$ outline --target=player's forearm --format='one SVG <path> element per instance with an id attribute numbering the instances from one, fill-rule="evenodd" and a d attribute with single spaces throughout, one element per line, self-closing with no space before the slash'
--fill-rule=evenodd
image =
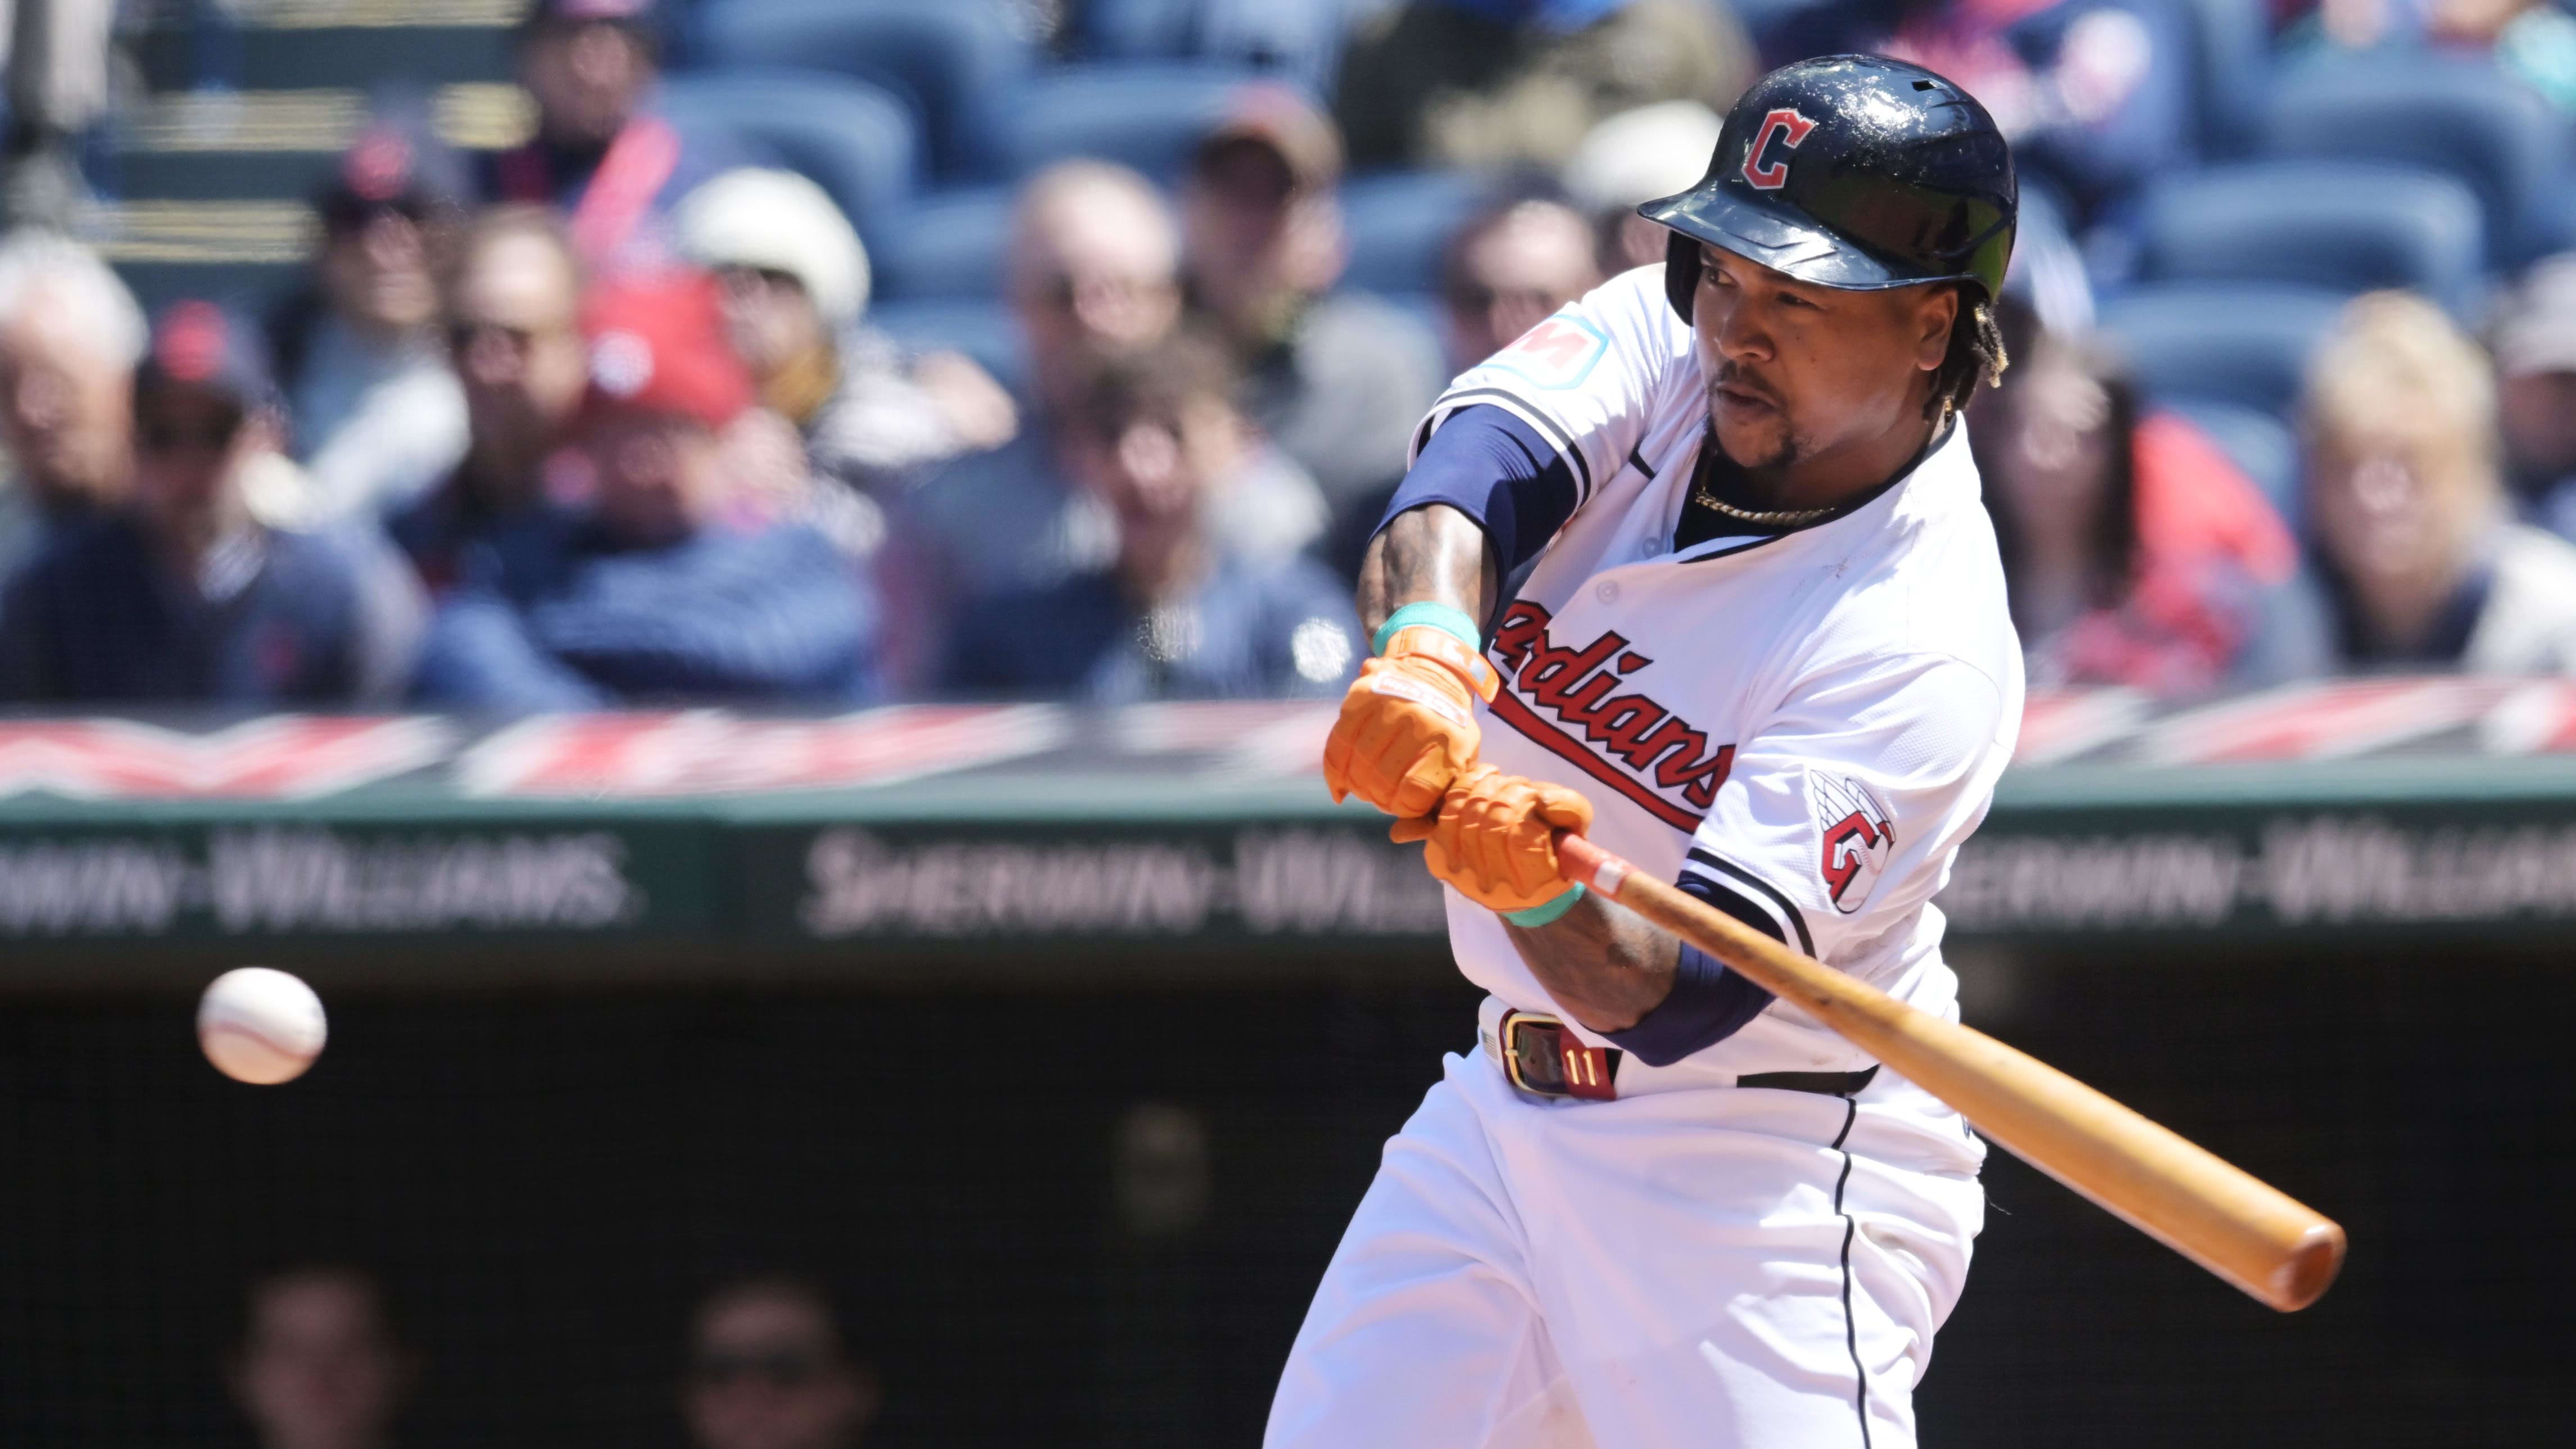
<path id="1" fill-rule="evenodd" d="M 1484 528 L 1459 509 L 1436 503 L 1411 509 L 1391 521 L 1368 546 L 1359 573 L 1356 601 L 1364 629 L 1374 632 L 1397 607 L 1416 602 L 1441 603 L 1464 611 L 1472 620 L 1485 621 L 1498 587 L 1495 554 Z"/>
<path id="2" fill-rule="evenodd" d="M 1638 1024 L 1672 993 L 1681 950 L 1678 939 L 1596 893 L 1588 895 L 1559 918 L 1541 927 L 1523 928 L 1506 922 L 1506 928 L 1519 954 L 1555 1002 L 1588 1029 L 1604 1034 L 1624 1031 Z"/>

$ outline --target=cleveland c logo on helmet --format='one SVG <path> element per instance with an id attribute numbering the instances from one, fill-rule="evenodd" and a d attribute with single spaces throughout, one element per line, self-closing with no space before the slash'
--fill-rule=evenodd
<path id="1" fill-rule="evenodd" d="M 1784 154 L 1777 162 L 1765 162 L 1765 154 L 1776 135 L 1783 151 L 1794 150 L 1818 124 L 1792 108 L 1778 108 L 1767 112 L 1748 147 L 1742 167 L 1742 175 L 1749 184 L 1760 190 L 1777 190 L 1785 184 L 1789 174 L 1788 159 Z"/>

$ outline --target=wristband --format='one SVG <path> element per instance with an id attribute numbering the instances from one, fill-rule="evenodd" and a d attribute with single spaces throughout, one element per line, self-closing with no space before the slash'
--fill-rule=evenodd
<path id="1" fill-rule="evenodd" d="M 1482 641 L 1474 620 L 1465 612 L 1452 606 L 1435 602 L 1422 601 L 1405 605 L 1393 611 L 1372 635 L 1372 655 L 1382 654 L 1397 632 L 1408 626 L 1429 626 L 1451 635 L 1466 645 L 1471 654 L 1481 654 Z"/>
<path id="2" fill-rule="evenodd" d="M 1535 928 L 1549 924 L 1569 912 L 1586 893 L 1585 886 L 1575 882 L 1566 892 L 1536 906 L 1518 911 L 1501 913 L 1507 922 L 1525 928 Z"/>

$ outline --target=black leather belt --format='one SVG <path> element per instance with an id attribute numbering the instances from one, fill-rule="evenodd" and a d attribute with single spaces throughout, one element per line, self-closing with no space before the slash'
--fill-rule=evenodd
<path id="1" fill-rule="evenodd" d="M 1622 1051 L 1586 1045 L 1556 1018 L 1514 1010 L 1505 1012 L 1499 1025 L 1499 1062 L 1512 1086 L 1535 1095 L 1588 1100 L 1611 1100 L 1616 1097 L 1615 1078 Z M 1873 1082 L 1878 1066 L 1847 1072 L 1768 1072 L 1738 1077 L 1735 1086 L 1841 1097 L 1856 1096 Z"/>

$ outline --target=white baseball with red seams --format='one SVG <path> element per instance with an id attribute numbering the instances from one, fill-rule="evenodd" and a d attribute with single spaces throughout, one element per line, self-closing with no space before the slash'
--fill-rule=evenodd
<path id="1" fill-rule="evenodd" d="M 1396 1140 L 1327 1273 L 1287 1367 L 1268 1429 L 1271 1449 L 1559 1446 L 1900 1449 L 1914 1441 L 1911 1393 L 1961 1286 L 1982 1213 L 1982 1145 L 1948 1107 L 1884 1069 L 1852 1098 L 1734 1085 L 1745 1075 L 1859 1072 L 1875 1063 L 1803 1012 L 1776 1002 L 1731 1036 L 1661 1069 L 1622 1059 L 1613 1101 L 1546 1100 L 1517 1093 L 1483 1051 L 1461 1053 Z M 1714 538 L 1676 550 L 1674 536 L 1707 427 L 1706 379 L 1656 266 L 1617 277 L 1450 386 L 1416 440 L 1471 405 L 1502 407 L 1551 443 L 1575 476 L 1578 503 L 1502 612 L 1489 652 L 1503 685 L 1478 714 L 1486 763 L 1581 790 L 1596 810 L 1592 839 L 1639 870 L 1688 883 L 1797 948 L 1930 1012 L 1958 1014 L 1935 896 L 2012 753 L 2024 684 L 1995 542 L 1961 422 L 1895 484 L 1849 513 L 1791 532 Z M 1492 913 L 1451 891 L 1450 938 L 1461 973 L 1489 992 L 1486 1036 L 1505 1007 L 1562 1016 Z"/>
<path id="2" fill-rule="evenodd" d="M 210 1062 L 226 1076 L 247 1084 L 276 1085 L 300 1077 L 320 1054 L 327 1040 L 327 1021 L 321 1001 L 305 982 L 286 972 L 257 966 L 232 969 L 215 978 L 202 995 L 196 1021 L 199 1044 Z"/>

